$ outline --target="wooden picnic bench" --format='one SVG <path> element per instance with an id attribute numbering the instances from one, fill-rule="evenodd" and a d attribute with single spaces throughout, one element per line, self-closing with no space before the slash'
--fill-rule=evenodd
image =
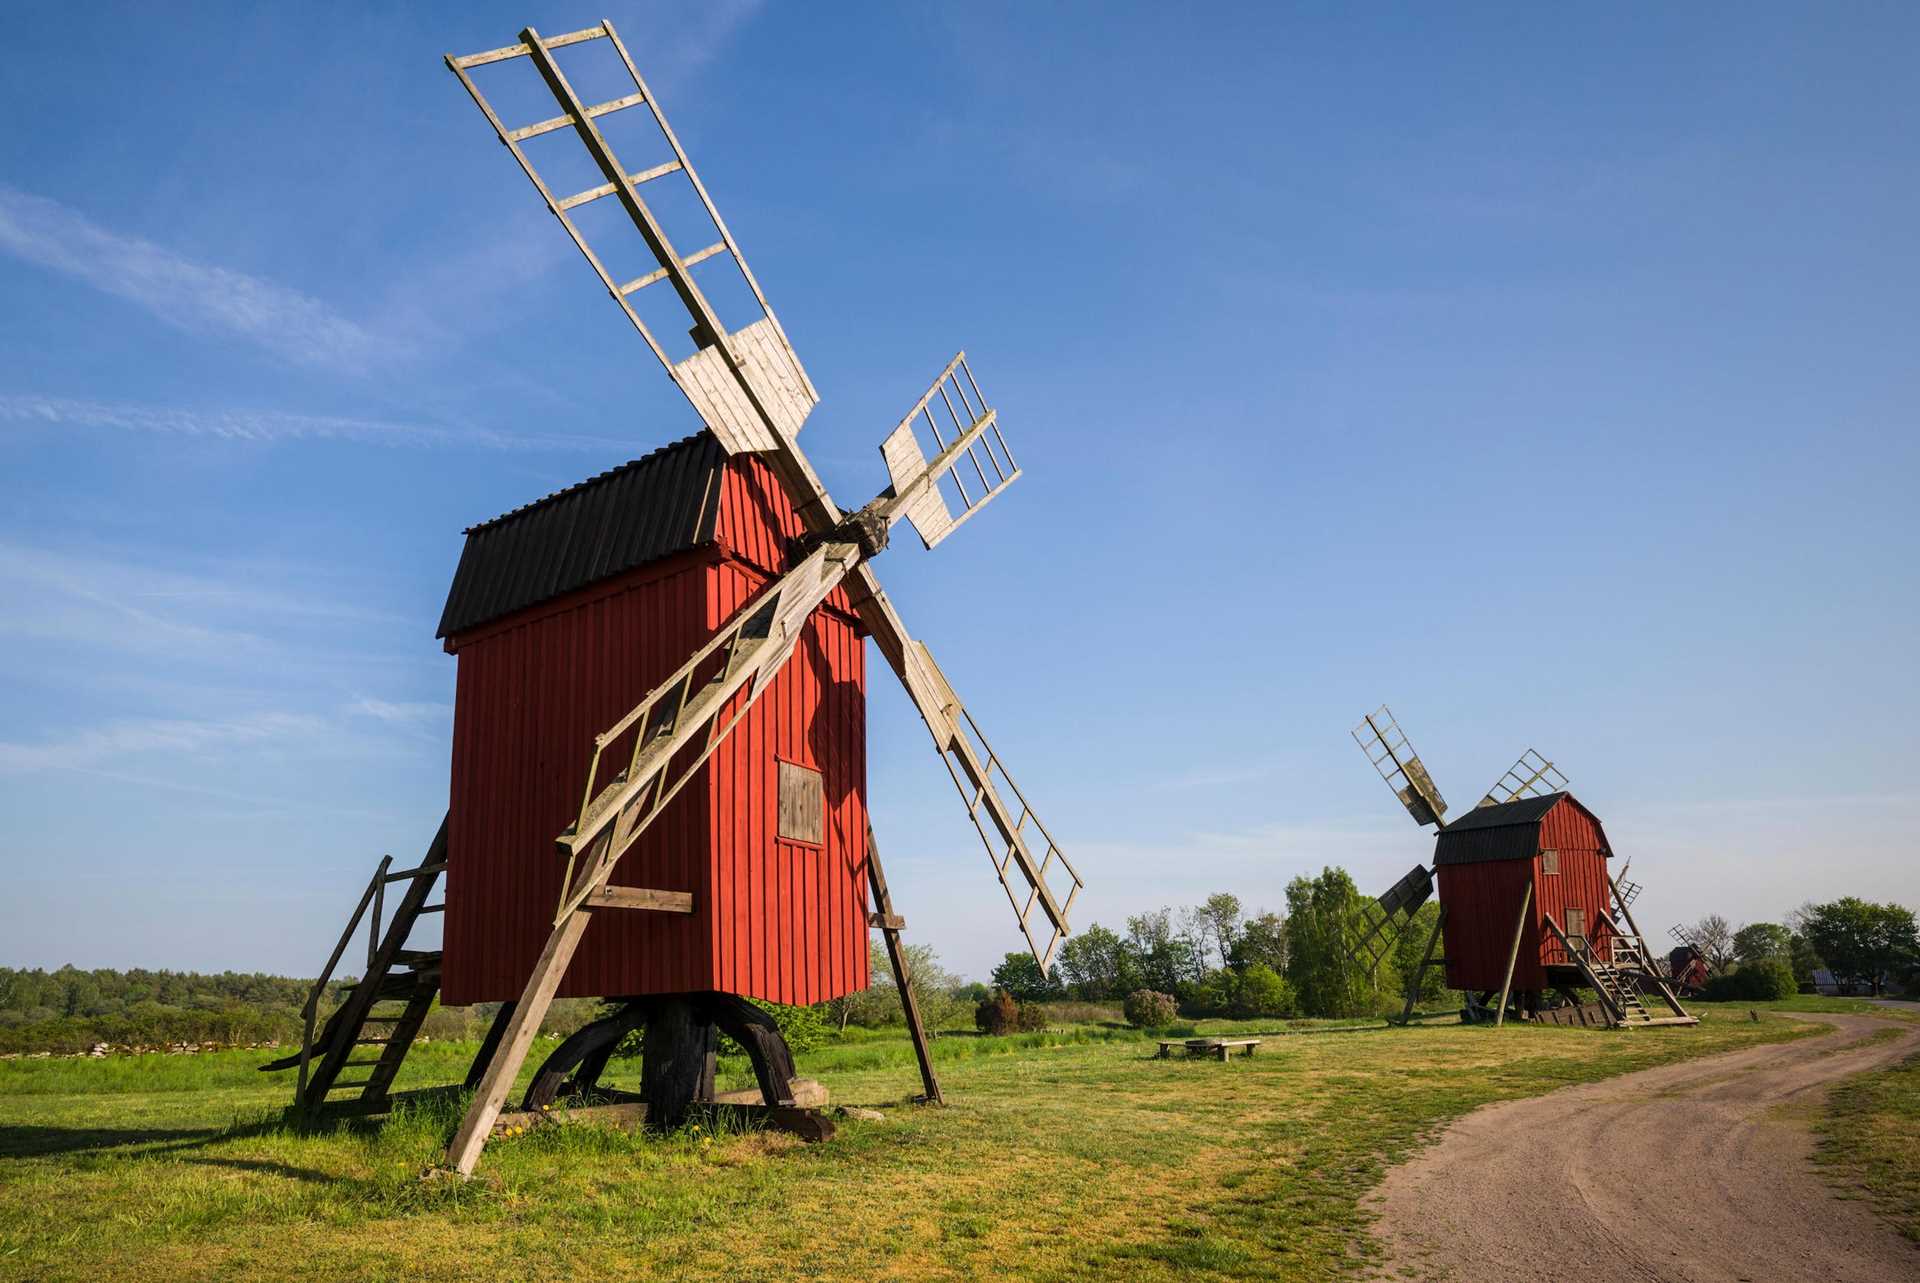
<path id="1" fill-rule="evenodd" d="M 1224 1062 L 1237 1048 L 1244 1048 L 1244 1054 L 1250 1057 L 1262 1040 L 1257 1038 L 1233 1039 L 1211 1038 L 1194 1038 L 1159 1040 L 1157 1056 L 1163 1058 L 1169 1057 L 1173 1048 L 1184 1047 L 1189 1057 L 1212 1055 Z"/>

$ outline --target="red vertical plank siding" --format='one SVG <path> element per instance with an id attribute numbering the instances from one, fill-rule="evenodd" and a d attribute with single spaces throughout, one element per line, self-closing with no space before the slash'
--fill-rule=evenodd
<path id="1" fill-rule="evenodd" d="M 1589 813 L 1565 797 L 1541 818 L 1539 849 L 1558 851 L 1559 874 L 1542 873 L 1539 855 L 1534 861 L 1538 897 L 1542 914 L 1550 913 L 1563 932 L 1567 926 L 1567 908 L 1576 907 L 1584 909 L 1589 939 L 1602 958 L 1609 956 L 1612 932 L 1603 916 L 1610 912 L 1611 896 L 1607 875 L 1605 841 L 1597 823 Z M 1550 966 L 1573 965 L 1542 919 L 1539 925 L 1541 962 Z"/>
<path id="2" fill-rule="evenodd" d="M 856 622 L 830 605 L 815 613 L 787 665 L 709 765 L 720 783 L 712 792 L 710 817 L 715 883 L 731 900 L 718 915 L 723 935 L 715 952 L 719 989 L 779 1002 L 814 1003 L 867 985 L 865 833 L 864 648 Z M 821 771 L 825 797 L 822 845 L 784 841 L 777 836 L 777 763 L 782 759 Z M 712 568 L 714 611 L 728 617 L 768 581 L 758 570 L 730 559 Z"/>
<path id="3" fill-rule="evenodd" d="M 443 1000 L 452 1005 L 517 997 L 551 928 L 565 866 L 553 840 L 576 816 L 594 735 L 623 715 L 700 644 L 705 568 L 716 554 L 703 551 L 652 565 L 451 640 L 458 661 L 449 834 Z M 706 916 L 608 910 L 592 923 L 559 992 L 564 996 L 611 995 L 704 987 L 711 971 Z M 615 884 L 690 891 L 698 904 L 713 900 L 706 881 L 707 814 L 698 781 L 672 803 L 618 867 Z M 602 767 L 603 783 L 619 765 L 609 760 Z"/>
<path id="4" fill-rule="evenodd" d="M 801 524 L 780 486 L 759 459 L 741 455 L 724 472 L 713 546 L 675 555 L 453 637 L 447 646 L 458 658 L 452 761 L 443 998 L 450 1006 L 516 997 L 548 935 L 565 865 L 552 843 L 577 813 L 594 736 L 626 713 L 786 566 Z M 867 985 L 864 637 L 843 591 L 814 615 L 786 667 L 729 738 L 620 863 L 615 884 L 692 892 L 692 915 L 610 910 L 595 915 L 559 991 L 562 996 L 602 996 L 715 989 L 789 1003 L 815 1003 Z M 827 796 L 821 846 L 777 839 L 777 759 L 821 770 Z M 623 743 L 603 761 L 602 783 L 619 768 Z"/>
<path id="5" fill-rule="evenodd" d="M 1448 916 L 1443 939 L 1450 988 L 1496 991 L 1503 984 L 1520 906 L 1529 882 L 1535 888 L 1512 980 L 1515 990 L 1539 990 L 1548 986 L 1547 968 L 1572 965 L 1544 921 L 1549 914 L 1564 932 L 1570 906 L 1585 910 L 1588 938 L 1603 958 L 1611 948 L 1612 931 L 1604 915 L 1611 912 L 1611 890 L 1606 871 L 1608 848 L 1598 821 L 1570 797 L 1561 799 L 1541 817 L 1513 857 L 1443 865 L 1437 871 L 1440 898 Z M 1504 850 L 1515 847 L 1514 829 L 1472 834 L 1462 849 Z M 1557 850 L 1559 873 L 1545 873 L 1541 851 Z"/>
<path id="6" fill-rule="evenodd" d="M 1448 986 L 1455 989 L 1496 990 L 1502 985 L 1516 924 L 1532 867 L 1527 860 L 1490 860 L 1474 863 L 1443 865 L 1436 871 L 1440 899 L 1447 912 L 1443 934 Z M 1519 989 L 1539 989 L 1545 984 L 1531 928 L 1522 938 L 1513 986 Z M 1528 915 L 1537 922 L 1537 908 Z"/>

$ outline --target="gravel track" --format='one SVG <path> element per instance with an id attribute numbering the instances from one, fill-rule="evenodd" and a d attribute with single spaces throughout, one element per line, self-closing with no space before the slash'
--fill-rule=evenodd
<path id="1" fill-rule="evenodd" d="M 1391 1173 L 1368 1201 L 1387 1260 L 1374 1277 L 1488 1283 L 1579 1279 L 1583 1283 L 1913 1283 L 1920 1278 L 1920 1251 L 1877 1218 L 1865 1201 L 1838 1198 L 1813 1169 L 1811 1123 L 1829 1088 L 1844 1077 L 1896 1063 L 1920 1050 L 1920 1028 L 1861 1015 L 1796 1016 L 1835 1025 L 1838 1034 L 1727 1053 L 1479 1109 L 1450 1126 L 1437 1143 Z M 1868 1041 L 1890 1027 L 1900 1038 Z"/>

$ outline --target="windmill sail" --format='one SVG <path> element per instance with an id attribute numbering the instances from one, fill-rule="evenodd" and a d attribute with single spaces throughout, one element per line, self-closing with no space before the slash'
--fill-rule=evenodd
<path id="1" fill-rule="evenodd" d="M 755 277 L 612 23 L 544 39 L 530 26 L 516 45 L 446 60 L 625 315 L 729 453 L 776 450 L 776 431 L 794 439 L 819 397 Z M 516 128 L 504 124 L 470 73 L 475 67 L 528 58 L 560 106 L 563 114 Z M 616 197 L 657 263 L 654 269 L 625 282 L 615 280 L 570 211 L 608 197 Z M 554 50 L 603 39 L 612 44 L 635 91 L 599 104 L 583 104 L 555 58 Z M 557 195 L 548 186 L 521 143 L 567 127 L 573 130 L 606 181 L 573 194 Z M 705 212 L 716 241 L 682 254 L 641 192 L 644 185 L 670 180 L 675 173 L 685 175 Z M 625 168 L 598 123 L 601 118 L 644 105 L 674 159 L 636 172 Z M 729 335 L 692 271 L 695 266 L 720 257 L 731 260 L 758 305 L 761 317 Z M 665 283 L 679 298 L 690 317 L 695 352 L 678 360 L 638 313 L 632 298 L 641 291 Z"/>
<path id="2" fill-rule="evenodd" d="M 1434 887 L 1432 873 L 1422 864 L 1412 869 L 1384 894 L 1362 906 L 1360 913 L 1360 933 L 1350 946 L 1349 954 L 1367 966 L 1370 975 L 1376 974 L 1381 963 L 1395 948 L 1400 938 L 1411 924 L 1417 911 L 1431 897 Z"/>
<path id="3" fill-rule="evenodd" d="M 1382 705 L 1375 713 L 1367 716 L 1352 732 L 1353 737 L 1367 755 L 1369 760 L 1419 825 L 1442 824 L 1447 806 L 1407 736 L 1400 729 L 1386 706 Z"/>
<path id="4" fill-rule="evenodd" d="M 1530 747 L 1476 805 L 1476 809 L 1484 807 L 1562 791 L 1567 787 L 1568 779 L 1556 766 Z"/>
<path id="5" fill-rule="evenodd" d="M 882 453 L 897 497 L 910 499 L 903 511 L 928 549 L 933 548 L 1021 475 L 999 430 L 996 412 L 987 406 L 962 352 L 953 359 L 918 403 L 883 442 Z M 917 434 L 923 422 L 940 452 L 929 466 Z M 937 395 L 949 425 L 944 432 L 932 405 Z M 980 491 L 977 497 L 969 487 L 966 467 L 960 466 L 963 454 Z M 947 486 L 941 483 L 948 481 L 961 509 L 956 518 Z"/>

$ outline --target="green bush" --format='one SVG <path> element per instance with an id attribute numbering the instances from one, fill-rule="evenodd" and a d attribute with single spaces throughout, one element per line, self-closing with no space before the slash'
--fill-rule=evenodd
<path id="1" fill-rule="evenodd" d="M 791 1052 L 796 1056 L 820 1047 L 827 1041 L 830 1031 L 825 1015 L 816 1007 L 782 1005 L 757 999 L 749 999 L 752 1004 L 772 1016 Z M 730 1037 L 720 1035 L 716 1049 L 720 1056 L 745 1056 L 745 1049 Z"/>
<path id="2" fill-rule="evenodd" d="M 1136 1028 L 1160 1028 L 1169 1024 L 1175 1019 L 1177 1012 L 1176 1002 L 1172 995 L 1147 989 L 1138 989 L 1127 995 L 1123 1005 L 1123 1012 L 1129 1024 Z"/>
<path id="3" fill-rule="evenodd" d="M 1793 996 L 1798 988 L 1790 961 L 1780 958 L 1764 958 L 1740 965 L 1735 971 L 1710 978 L 1706 985 L 1704 996 L 1708 1001 L 1771 1001 Z"/>
<path id="4" fill-rule="evenodd" d="M 1230 1013 L 1237 1018 L 1278 1017 L 1291 1015 L 1295 1008 L 1295 995 L 1289 982 L 1266 964 L 1253 964 L 1240 974 L 1229 1004 Z"/>

